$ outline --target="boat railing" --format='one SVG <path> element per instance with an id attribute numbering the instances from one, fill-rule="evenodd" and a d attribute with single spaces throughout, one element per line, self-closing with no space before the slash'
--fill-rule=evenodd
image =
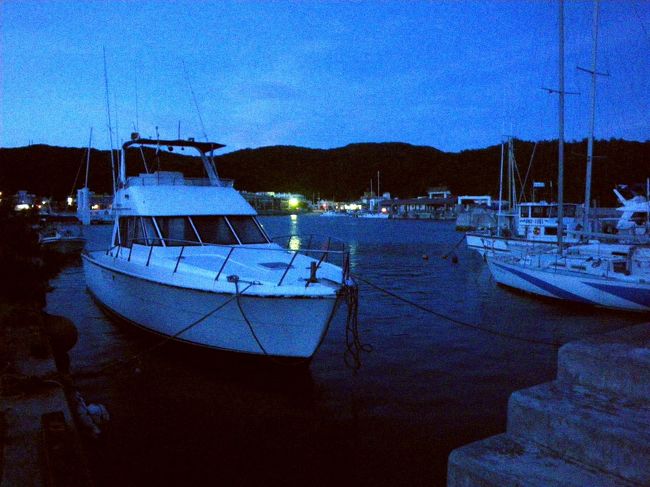
<path id="1" fill-rule="evenodd" d="M 259 247 L 260 244 L 240 245 L 217 244 L 175 239 L 134 239 L 127 242 L 124 246 L 117 245 L 107 249 L 106 254 L 116 258 L 126 252 L 127 261 L 131 261 L 133 250 L 133 243 L 147 248 L 145 266 L 150 266 L 155 248 L 164 248 L 162 244 L 167 248 L 174 247 L 179 249 L 172 273 L 176 273 L 183 258 L 187 247 L 216 247 L 228 250 L 222 263 L 216 271 L 214 282 L 219 281 L 228 263 L 232 261 L 234 255 L 243 252 L 258 251 L 262 249 L 266 252 L 276 252 L 283 255 L 292 254 L 288 262 L 277 262 L 278 268 L 284 266 L 284 270 L 276 285 L 281 286 L 288 274 L 299 254 L 305 255 L 311 258 L 310 275 L 306 280 L 305 287 L 316 281 L 317 272 L 325 262 L 337 265 L 342 268 L 341 283 L 345 283 L 350 278 L 350 271 L 349 252 L 346 248 L 345 243 L 336 238 L 313 235 L 301 236 L 291 235 L 272 239 L 275 244 L 287 238 L 287 245 L 277 248 Z"/>
<path id="2" fill-rule="evenodd" d="M 316 265 L 312 265 L 311 272 L 313 277 L 307 280 L 306 287 L 314 280 L 316 272 L 324 262 L 329 262 L 331 257 L 339 258 L 340 262 L 334 262 L 335 265 L 339 265 L 342 269 L 342 283 L 349 279 L 350 275 L 350 258 L 346 243 L 342 240 L 335 237 L 319 234 L 292 234 L 273 237 L 272 241 L 287 251 L 294 252 L 293 260 L 298 253 L 303 253 L 317 260 Z M 290 267 L 286 267 L 285 274 L 286 275 Z M 285 276 L 280 281 L 280 285 Z"/>
<path id="3" fill-rule="evenodd" d="M 196 178 L 186 177 L 181 174 L 175 175 L 164 174 L 157 177 L 156 173 L 139 176 L 129 177 L 127 181 L 127 187 L 134 186 L 157 186 L 161 185 L 170 186 L 212 186 L 215 184 L 208 178 Z M 225 187 L 234 187 L 234 179 L 219 179 L 220 186 Z"/>

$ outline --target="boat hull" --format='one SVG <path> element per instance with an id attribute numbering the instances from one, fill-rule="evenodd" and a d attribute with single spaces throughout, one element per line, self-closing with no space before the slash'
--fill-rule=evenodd
<path id="1" fill-rule="evenodd" d="M 583 276 L 573 272 L 555 271 L 547 269 L 516 265 L 496 258 L 488 258 L 488 265 L 492 275 L 496 282 L 502 285 L 537 295 L 596 306 L 629 311 L 650 312 L 650 283 L 634 282 L 629 282 L 585 275 Z"/>
<path id="2" fill-rule="evenodd" d="M 490 235 L 486 235 L 475 233 L 466 233 L 466 244 L 469 249 L 477 251 L 482 257 L 486 254 L 495 255 L 519 255 L 536 248 L 557 248 L 557 240 L 534 240 L 521 238 L 505 237 L 501 237 Z M 574 243 L 574 240 L 569 241 Z"/>
<path id="3" fill-rule="evenodd" d="M 41 240 L 41 246 L 44 250 L 66 255 L 73 254 L 80 254 L 84 248 L 85 244 L 85 238 L 45 238 Z"/>
<path id="4" fill-rule="evenodd" d="M 268 297 L 240 295 L 213 292 L 169 285 L 127 274 L 99 263 L 87 255 L 83 255 L 83 265 L 87 286 L 96 300 L 109 311 L 123 319 L 140 327 L 176 340 L 200 346 L 241 353 L 282 357 L 311 358 L 321 344 L 339 302 L 337 296 L 316 298 L 296 297 Z M 240 286 L 242 291 L 247 287 L 243 282 Z"/>

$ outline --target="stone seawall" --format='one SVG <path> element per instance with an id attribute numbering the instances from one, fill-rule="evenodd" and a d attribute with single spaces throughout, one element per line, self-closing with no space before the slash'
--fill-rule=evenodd
<path id="1" fill-rule="evenodd" d="M 449 455 L 447 487 L 492 486 L 591 486 L 650 486 L 650 322 L 567 344 L 559 350 L 557 380 L 513 393 L 509 399 L 507 429 L 505 433 L 458 448 Z"/>

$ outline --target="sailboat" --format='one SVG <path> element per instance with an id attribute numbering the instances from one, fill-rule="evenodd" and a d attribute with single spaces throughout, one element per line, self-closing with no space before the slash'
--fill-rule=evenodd
<path id="1" fill-rule="evenodd" d="M 497 211 L 497 223 L 495 231 L 488 230 L 480 231 L 471 231 L 466 233 L 466 244 L 469 249 L 476 250 L 479 254 L 494 253 L 502 254 L 519 253 L 534 248 L 552 249 L 558 243 L 558 203 L 542 201 L 534 202 L 519 202 L 515 185 L 515 171 L 516 163 L 514 155 L 514 139 L 510 136 L 507 143 L 508 151 L 507 164 L 508 182 L 507 211 L 503 210 L 502 205 L 504 152 L 502 143 L 501 159 L 499 207 Z M 581 227 L 581 222 L 578 218 L 580 204 L 563 204 L 563 226 L 566 230 L 565 241 L 575 243 L 579 241 L 578 231 Z"/>
<path id="2" fill-rule="evenodd" d="M 380 192 L 380 173 L 378 170 L 377 175 L 377 196 L 374 202 L 375 208 L 372 208 L 373 204 L 370 200 L 372 199 L 373 191 L 372 183 L 373 184 L 372 178 L 370 181 L 370 194 L 369 201 L 371 204 L 371 208 L 359 212 L 356 216 L 359 218 L 384 219 L 389 219 L 389 214 L 384 206 L 383 212 L 380 203 L 383 199 Z"/>
<path id="3" fill-rule="evenodd" d="M 564 120 L 564 5 L 560 1 L 560 55 L 559 120 L 558 183 L 558 249 L 540 251 L 530 250 L 518 255 L 507 255 L 485 254 L 490 271 L 497 283 L 537 295 L 586 304 L 629 311 L 650 312 L 650 245 L 635 245 L 592 243 L 564 248 L 562 211 L 563 207 Z M 597 29 L 596 21 L 593 29 Z"/>
<path id="4" fill-rule="evenodd" d="M 83 187 L 77 190 L 77 217 L 83 225 L 98 224 L 109 224 L 113 223 L 114 217 L 110 204 L 100 204 L 92 200 L 97 201 L 94 193 L 90 191 L 88 184 L 90 165 L 90 157 L 91 151 L 93 131 L 91 127 L 88 146 L 86 154 L 86 163 L 85 182 Z"/>

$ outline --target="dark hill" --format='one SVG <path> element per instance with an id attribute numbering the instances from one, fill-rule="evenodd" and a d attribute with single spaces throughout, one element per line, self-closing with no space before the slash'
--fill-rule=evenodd
<path id="1" fill-rule="evenodd" d="M 252 191 L 281 191 L 302 193 L 309 197 L 318 193 L 322 198 L 355 199 L 370 188 L 371 178 L 376 191 L 377 172 L 381 172 L 381 190 L 391 192 L 394 196 L 407 197 L 423 195 L 428 187 L 445 184 L 456 194 L 491 194 L 497 197 L 499 176 L 500 146 L 448 154 L 431 147 L 396 143 L 367 143 L 326 150 L 286 146 L 277 146 L 240 150 L 217 157 L 218 170 L 223 177 L 235 179 L 237 189 Z M 84 183 L 86 149 L 34 145 L 20 148 L 0 149 L 0 190 L 10 195 L 22 188 L 37 194 L 62 199 L 70 193 L 78 173 L 76 188 Z M 593 195 L 601 206 L 615 205 L 611 189 L 618 183 L 644 182 L 650 174 L 650 142 L 633 142 L 614 139 L 596 142 L 595 153 L 600 157 L 594 162 Z M 557 141 L 538 142 L 516 141 L 515 150 L 521 181 L 525 179 L 531 157 L 535 150 L 533 162 L 525 186 L 530 189 L 532 181 L 554 181 L 557 176 Z M 583 200 L 586 144 L 582 141 L 566 144 L 565 195 L 567 201 Z M 110 151 L 92 150 L 89 185 L 95 192 L 111 192 Z M 172 170 L 188 163 L 187 159 L 178 154 L 164 154 L 160 162 L 160 168 Z M 157 167 L 153 153 L 147 153 L 150 167 Z M 139 161 L 132 172 L 142 172 L 143 165 Z"/>

